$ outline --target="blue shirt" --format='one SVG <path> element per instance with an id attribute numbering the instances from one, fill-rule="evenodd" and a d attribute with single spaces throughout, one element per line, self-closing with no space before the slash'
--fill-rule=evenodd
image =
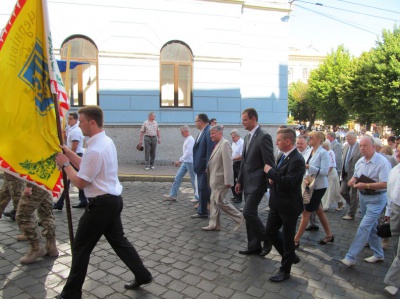
<path id="1" fill-rule="evenodd" d="M 387 182 L 390 170 L 391 170 L 391 166 L 387 159 L 381 155 L 375 152 L 371 159 L 367 163 L 365 157 L 361 157 L 356 163 L 355 168 L 354 177 L 357 178 L 361 177 L 361 175 L 365 175 L 376 182 Z M 382 191 L 386 189 L 375 190 L 378 191 Z"/>

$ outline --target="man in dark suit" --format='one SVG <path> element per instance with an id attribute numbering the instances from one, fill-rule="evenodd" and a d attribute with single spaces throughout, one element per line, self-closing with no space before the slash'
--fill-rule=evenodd
<path id="1" fill-rule="evenodd" d="M 281 266 L 278 272 L 269 279 L 274 282 L 280 282 L 290 278 L 291 265 L 300 261 L 295 252 L 295 248 L 294 239 L 298 217 L 303 209 L 303 203 L 301 191 L 301 186 L 305 169 L 305 163 L 304 159 L 295 146 L 296 138 L 295 130 L 288 128 L 278 130 L 276 144 L 282 153 L 278 158 L 276 165 L 265 165 L 264 169 L 270 184 L 270 196 L 269 203 L 270 209 L 266 225 L 266 236 L 282 257 Z M 282 226 L 282 232 L 279 230 Z"/>
<path id="2" fill-rule="evenodd" d="M 199 201 L 197 214 L 192 215 L 191 218 L 208 218 L 207 204 L 210 199 L 211 191 L 208 185 L 206 172 L 207 164 L 213 150 L 215 143 L 211 140 L 209 132 L 210 128 L 208 116 L 205 114 L 198 114 L 195 119 L 195 123 L 196 127 L 200 132 L 195 141 L 193 148 L 193 167 L 197 177 L 198 190 L 199 196 Z"/>
<path id="3" fill-rule="evenodd" d="M 267 241 L 264 242 L 264 249 L 261 248 L 261 242 L 265 236 L 265 228 L 261 220 L 258 215 L 258 207 L 267 189 L 268 183 L 264 168 L 265 164 L 274 165 L 273 145 L 271 136 L 262 130 L 258 124 L 258 112 L 253 108 L 248 108 L 243 111 L 242 116 L 242 123 L 244 128 L 250 132 L 245 138 L 241 164 L 238 176 L 238 182 L 235 187 L 235 193 L 241 193 L 243 188 L 244 193 L 245 203 L 243 211 L 243 215 L 246 221 L 246 226 L 248 242 L 247 250 L 239 251 L 239 253 L 247 255 L 256 254 L 266 255 L 270 252 L 272 245 Z"/>

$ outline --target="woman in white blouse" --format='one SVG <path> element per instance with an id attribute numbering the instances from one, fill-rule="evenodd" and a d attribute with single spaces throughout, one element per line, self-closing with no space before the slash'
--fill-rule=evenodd
<path id="1" fill-rule="evenodd" d="M 315 178 L 314 189 L 310 202 L 304 205 L 304 210 L 302 214 L 302 218 L 296 235 L 294 239 L 296 249 L 300 246 L 300 239 L 304 232 L 308 224 L 311 215 L 314 211 L 316 213 L 325 231 L 326 236 L 317 243 L 325 246 L 325 244 L 334 242 L 334 236 L 331 231 L 328 220 L 322 208 L 321 200 L 328 186 L 328 179 L 327 179 L 329 168 L 329 159 L 327 151 L 322 148 L 322 143 L 325 139 L 325 135 L 321 132 L 313 131 L 309 133 L 309 145 L 311 146 L 311 150 L 310 154 L 306 160 L 306 175 L 311 175 Z M 310 183 L 304 180 L 307 186 Z"/>
<path id="2" fill-rule="evenodd" d="M 322 205 L 324 211 L 328 209 L 334 202 L 340 203 L 344 203 L 344 199 L 340 194 L 340 187 L 338 174 L 336 170 L 336 166 L 335 153 L 330 148 L 330 142 L 327 140 L 322 143 L 322 146 L 327 152 L 328 150 L 329 162 L 328 187 L 324 195 L 321 200 Z"/>

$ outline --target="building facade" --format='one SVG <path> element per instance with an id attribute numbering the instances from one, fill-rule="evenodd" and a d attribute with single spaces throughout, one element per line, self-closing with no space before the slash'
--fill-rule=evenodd
<path id="1" fill-rule="evenodd" d="M 241 111 L 252 106 L 259 112 L 259 122 L 274 131 L 278 125 L 286 123 L 287 115 L 288 71 L 288 23 L 280 21 L 291 10 L 287 0 L 266 1 L 262 0 L 126 0 L 83 0 L 71 3 L 67 1 L 59 2 L 49 0 L 48 5 L 54 50 L 61 60 L 84 62 L 63 74 L 73 111 L 87 104 L 98 104 L 104 109 L 106 129 L 116 142 L 121 162 L 137 162 L 143 159 L 135 149 L 141 123 L 147 118 L 148 112 L 153 111 L 161 127 L 163 139 L 158 149 L 158 160 L 167 163 L 176 159 L 181 150 L 182 141 L 179 132 L 179 127 L 184 124 L 193 125 L 195 116 L 199 113 L 205 113 L 210 117 L 214 117 L 228 128 L 241 128 Z M 5 0 L 2 4 L 0 22 L 5 25 L 15 5 L 15 0 Z M 192 135 L 198 135 L 195 129 Z"/>
<path id="2" fill-rule="evenodd" d="M 299 81 L 307 83 L 309 77 L 312 70 L 316 69 L 323 62 L 326 57 L 326 54 L 323 54 L 316 49 L 311 45 L 305 47 L 289 47 L 288 74 L 288 85 L 290 86 L 291 83 Z"/>

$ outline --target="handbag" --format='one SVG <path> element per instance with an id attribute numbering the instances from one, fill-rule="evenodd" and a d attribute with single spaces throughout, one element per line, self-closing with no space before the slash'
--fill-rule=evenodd
<path id="1" fill-rule="evenodd" d="M 138 151 L 143 151 L 144 149 L 143 145 L 141 144 L 143 143 L 139 143 L 139 145 L 138 143 L 136 147 Z"/>
<path id="2" fill-rule="evenodd" d="M 304 190 L 302 194 L 303 200 L 303 204 L 309 204 L 314 190 L 314 187 L 315 181 L 320 171 L 320 169 L 319 169 L 315 177 L 315 178 L 311 175 L 305 176 L 307 177 L 303 180 L 304 186 Z M 308 186 L 305 185 L 304 180 L 306 180 L 310 183 L 309 184 Z"/>
<path id="3" fill-rule="evenodd" d="M 388 222 L 383 222 L 385 223 L 378 224 L 377 229 L 377 235 L 381 238 L 388 238 L 392 236 L 391 233 L 390 227 L 390 223 Z"/>

